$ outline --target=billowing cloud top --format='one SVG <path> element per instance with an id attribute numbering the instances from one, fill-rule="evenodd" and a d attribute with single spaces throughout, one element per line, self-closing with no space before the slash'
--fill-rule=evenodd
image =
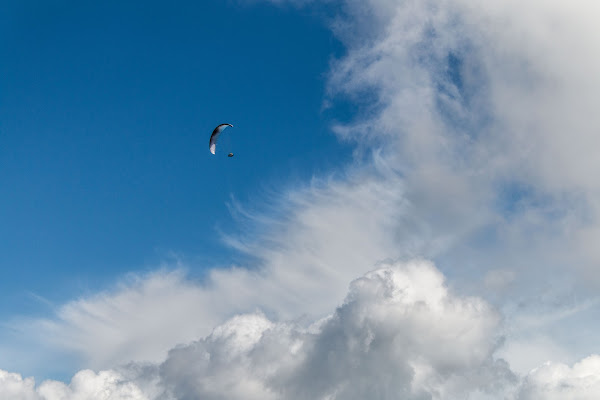
<path id="1" fill-rule="evenodd" d="M 428 394 L 458 394 L 488 385 L 490 378 L 502 375 L 510 380 L 510 373 L 504 363 L 495 363 L 491 356 L 499 338 L 494 337 L 500 316 L 479 298 L 457 298 L 449 293 L 439 272 L 429 263 L 417 262 L 404 265 L 385 266 L 353 282 L 347 299 L 331 316 L 308 327 L 287 323 L 273 323 L 258 313 L 237 317 L 216 329 L 207 339 L 171 351 L 167 360 L 161 367 L 161 374 L 176 398 L 285 399 L 333 399 L 394 398 L 403 392 L 403 398 L 421 398 Z M 181 375 L 183 369 L 190 373 Z"/>

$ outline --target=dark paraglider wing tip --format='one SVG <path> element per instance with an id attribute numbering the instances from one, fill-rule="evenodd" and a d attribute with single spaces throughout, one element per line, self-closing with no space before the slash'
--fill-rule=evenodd
<path id="1" fill-rule="evenodd" d="M 225 128 L 229 126 L 229 127 L 233 127 L 233 125 L 226 123 L 222 123 L 224 124 L 219 124 L 213 131 L 211 136 L 219 133 Z"/>

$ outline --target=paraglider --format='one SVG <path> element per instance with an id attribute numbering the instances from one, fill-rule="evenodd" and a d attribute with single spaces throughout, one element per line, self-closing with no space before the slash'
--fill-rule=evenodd
<path id="1" fill-rule="evenodd" d="M 215 154 L 217 141 L 220 135 L 225 128 L 229 127 L 233 127 L 233 125 L 225 123 L 226 124 L 221 124 L 216 127 L 213 131 L 210 137 L 209 144 L 209 149 L 212 154 Z M 233 157 L 233 153 L 229 153 L 227 157 Z"/>

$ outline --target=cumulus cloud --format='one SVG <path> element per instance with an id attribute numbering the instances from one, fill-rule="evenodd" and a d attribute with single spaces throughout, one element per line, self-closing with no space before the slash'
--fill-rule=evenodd
<path id="1" fill-rule="evenodd" d="M 582 360 L 571 367 L 563 364 L 548 362 L 532 371 L 526 379 L 519 394 L 519 400 L 542 399 L 552 400 L 559 399 L 588 400 L 597 398 L 600 391 L 600 356 L 594 355 Z"/>
<path id="2" fill-rule="evenodd" d="M 0 370 L 0 395 L 1 399 L 20 400 L 83 400 L 87 399 L 102 400 L 150 400 L 134 383 L 125 381 L 120 374 L 114 371 L 103 371 L 97 374 L 89 370 L 80 371 L 73 377 L 69 385 L 56 381 L 45 381 L 36 389 L 33 378 L 23 379 L 20 375 Z"/>
<path id="3" fill-rule="evenodd" d="M 0 397 L 5 399 L 26 400 L 38 400 L 34 387 L 35 385 L 33 378 L 24 379 L 18 374 L 0 370 Z"/>
<path id="4" fill-rule="evenodd" d="M 164 381 L 175 398 L 238 399 L 331 399 L 396 398 L 400 395 L 405 399 L 446 398 L 468 394 L 476 390 L 491 390 L 492 386 L 511 382 L 514 378 L 504 362 L 492 359 L 492 354 L 501 339 L 496 336 L 500 315 L 479 298 L 459 297 L 449 292 L 439 271 L 427 262 L 412 262 L 406 264 L 386 265 L 354 281 L 345 302 L 331 316 L 306 327 L 291 323 L 274 323 L 261 314 L 252 314 L 236 317 L 218 328 L 206 339 L 172 350 L 160 370 Z"/>

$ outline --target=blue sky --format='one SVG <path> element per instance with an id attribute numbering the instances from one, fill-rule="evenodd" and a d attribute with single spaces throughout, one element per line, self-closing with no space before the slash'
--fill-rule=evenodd
<path id="1" fill-rule="evenodd" d="M 223 1 L 177 2 L 166 6 L 164 2 L 52 2 L 20 1 L 7 3 L 1 32 L 0 183 L 2 188 L 0 242 L 1 266 L 0 301 L 12 307 L 3 309 L 2 317 L 44 308 L 31 293 L 55 303 L 111 283 L 119 274 L 149 268 L 174 255 L 192 260 L 198 268 L 230 263 L 231 250 L 222 245 L 218 232 L 236 229 L 226 206 L 233 196 L 238 202 L 261 196 L 261 192 L 309 178 L 315 172 L 333 170 L 350 157 L 348 148 L 338 143 L 328 126 L 345 113 L 322 108 L 329 60 L 342 49 L 318 16 L 263 4 L 244 5 Z M 213 127 L 222 122 L 235 124 L 222 143 L 237 153 L 234 159 L 208 154 L 207 143 Z"/>
<path id="2" fill-rule="evenodd" d="M 600 76 L 600 8 L 595 0 L 567 2 L 540 0 L 235 0 L 188 2 L 6 2 L 0 21 L 0 398 L 19 400 L 75 400 L 110 393 L 111 400 L 208 399 L 395 399 L 400 392 L 408 399 L 526 400 L 567 398 L 596 399 L 600 389 L 600 356 L 598 352 L 600 202 L 598 143 Z M 224 132 L 216 157 L 208 153 L 208 136 L 219 123 L 234 124 Z"/>

